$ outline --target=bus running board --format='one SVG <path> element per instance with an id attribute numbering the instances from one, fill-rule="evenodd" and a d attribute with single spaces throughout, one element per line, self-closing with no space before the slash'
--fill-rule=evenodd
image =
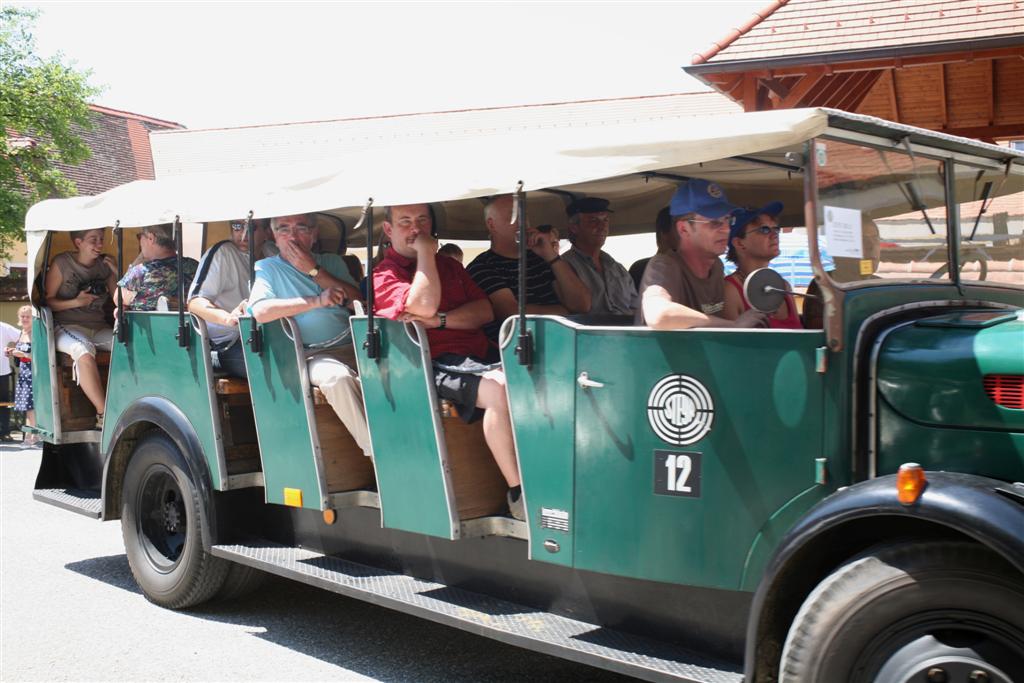
<path id="1" fill-rule="evenodd" d="M 99 491 L 68 488 L 69 489 L 37 489 L 33 491 L 33 498 L 38 501 L 78 513 L 94 519 L 100 519 L 102 515 L 102 502 Z"/>
<path id="2" fill-rule="evenodd" d="M 213 555 L 351 597 L 434 621 L 517 646 L 652 681 L 690 681 L 696 683 L 739 683 L 744 678 L 735 665 L 712 660 L 675 645 L 563 617 L 489 596 L 407 576 L 308 550 L 260 541 L 251 541 L 245 544 L 212 546 Z"/>

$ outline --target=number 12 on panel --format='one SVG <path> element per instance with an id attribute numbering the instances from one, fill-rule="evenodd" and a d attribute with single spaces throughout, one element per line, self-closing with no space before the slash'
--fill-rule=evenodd
<path id="1" fill-rule="evenodd" d="M 667 495 L 689 497 L 700 497 L 701 489 L 701 453 L 691 452 L 684 453 L 656 450 L 654 454 L 654 493 L 658 495 Z"/>

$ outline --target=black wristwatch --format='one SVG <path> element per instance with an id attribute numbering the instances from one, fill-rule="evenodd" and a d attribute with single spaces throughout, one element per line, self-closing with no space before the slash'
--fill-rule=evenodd
<path id="1" fill-rule="evenodd" d="M 445 329 L 447 322 L 447 317 L 445 312 L 439 312 L 438 314 L 439 320 L 439 324 L 438 329 Z"/>
<path id="2" fill-rule="evenodd" d="M 562 258 L 560 254 L 559 254 L 549 261 L 545 262 L 550 266 L 553 265 L 553 264 L 558 261 L 563 259 Z"/>

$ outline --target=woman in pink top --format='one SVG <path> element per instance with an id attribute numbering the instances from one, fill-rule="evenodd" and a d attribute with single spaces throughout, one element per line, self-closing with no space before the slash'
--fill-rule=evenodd
<path id="1" fill-rule="evenodd" d="M 759 209 L 743 209 L 734 214 L 730 232 L 727 259 L 736 264 L 736 270 L 726 278 L 724 318 L 735 319 L 751 307 L 743 292 L 743 284 L 747 276 L 754 271 L 768 266 L 770 261 L 780 254 L 779 239 L 780 229 L 776 219 L 783 208 L 782 202 L 772 202 Z M 783 329 L 803 329 L 793 295 L 787 294 L 778 309 L 768 317 L 769 327 Z"/>

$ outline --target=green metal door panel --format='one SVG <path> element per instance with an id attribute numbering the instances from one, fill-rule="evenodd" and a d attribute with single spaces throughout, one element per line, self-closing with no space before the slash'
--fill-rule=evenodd
<path id="1" fill-rule="evenodd" d="M 380 333 L 380 358 L 371 360 L 362 346 L 368 326 L 366 317 L 350 317 L 370 432 L 384 527 L 451 539 L 458 533 L 458 520 L 451 508 L 442 469 L 434 422 L 435 418 L 428 393 L 434 391 L 433 384 L 427 385 L 420 348 L 406 333 L 403 323 L 388 320 L 374 319 Z"/>
<path id="2" fill-rule="evenodd" d="M 45 325 L 42 319 L 38 317 L 33 317 L 32 346 L 33 399 L 37 428 L 52 435 L 55 431 L 55 417 L 53 407 L 53 385 L 48 348 L 50 343 Z"/>
<path id="3" fill-rule="evenodd" d="M 821 332 L 723 331 L 698 330 L 679 332 L 588 330 L 578 330 L 576 370 L 605 385 L 599 388 L 577 388 L 576 452 L 575 567 L 644 579 L 730 589 L 740 588 L 748 552 L 757 534 L 777 511 L 815 482 L 814 460 L 822 455 L 822 381 L 815 369 L 816 348 L 824 344 Z M 673 470 L 672 480 L 685 495 L 655 494 L 655 478 L 662 476 L 665 453 L 686 455 L 693 471 Z M 698 425 L 710 425 L 702 437 Z"/>
<path id="4" fill-rule="evenodd" d="M 268 503 L 285 504 L 285 488 L 301 491 L 302 507 L 317 510 L 326 509 L 327 493 L 324 478 L 317 468 L 303 388 L 305 382 L 305 367 L 300 368 L 294 342 L 285 332 L 284 321 L 274 321 L 262 326 L 262 352 L 254 354 L 247 342 L 243 344 L 244 354 L 264 476 L 265 496 Z M 243 341 L 249 339 L 256 322 L 251 316 L 240 319 Z"/>
<path id="5" fill-rule="evenodd" d="M 801 493 L 775 513 L 766 523 L 758 533 L 748 553 L 740 588 L 739 589 L 752 592 L 756 590 L 763 576 L 764 570 L 783 537 L 812 507 L 833 492 L 835 486 L 814 485 Z"/>
<path id="6" fill-rule="evenodd" d="M 179 347 L 177 338 L 178 320 L 176 313 L 125 313 L 127 344 L 114 341 L 112 349 L 102 446 L 103 452 L 109 452 L 111 434 L 121 414 L 140 398 L 151 396 L 163 397 L 180 408 L 195 431 L 205 456 L 213 486 L 219 490 L 226 490 L 226 473 L 221 466 L 223 460 L 214 425 L 214 408 L 211 404 L 211 388 L 206 375 L 200 340 L 192 327 L 188 327 L 191 339 L 189 348 Z"/>
<path id="7" fill-rule="evenodd" d="M 896 472 L 901 464 L 912 461 L 921 464 L 925 470 L 941 470 L 975 474 L 1011 482 L 1024 481 L 1024 434 L 1009 431 L 961 428 L 945 428 L 935 425 L 920 424 L 908 419 L 893 409 L 886 399 L 880 399 L 877 412 L 879 423 L 878 459 L 877 472 L 879 476 Z"/>
<path id="8" fill-rule="evenodd" d="M 578 520 L 573 513 L 574 483 L 575 359 L 575 330 L 558 320 L 528 318 L 528 324 L 534 343 L 534 363 L 528 368 L 519 364 L 515 354 L 516 339 L 514 334 L 502 350 L 503 367 L 506 375 L 509 401 L 530 526 L 530 558 L 572 567 L 574 554 L 573 531 Z M 544 547 L 545 540 L 558 543 L 558 552 L 552 552 Z M 562 516 L 566 524 L 558 529 Z"/>

